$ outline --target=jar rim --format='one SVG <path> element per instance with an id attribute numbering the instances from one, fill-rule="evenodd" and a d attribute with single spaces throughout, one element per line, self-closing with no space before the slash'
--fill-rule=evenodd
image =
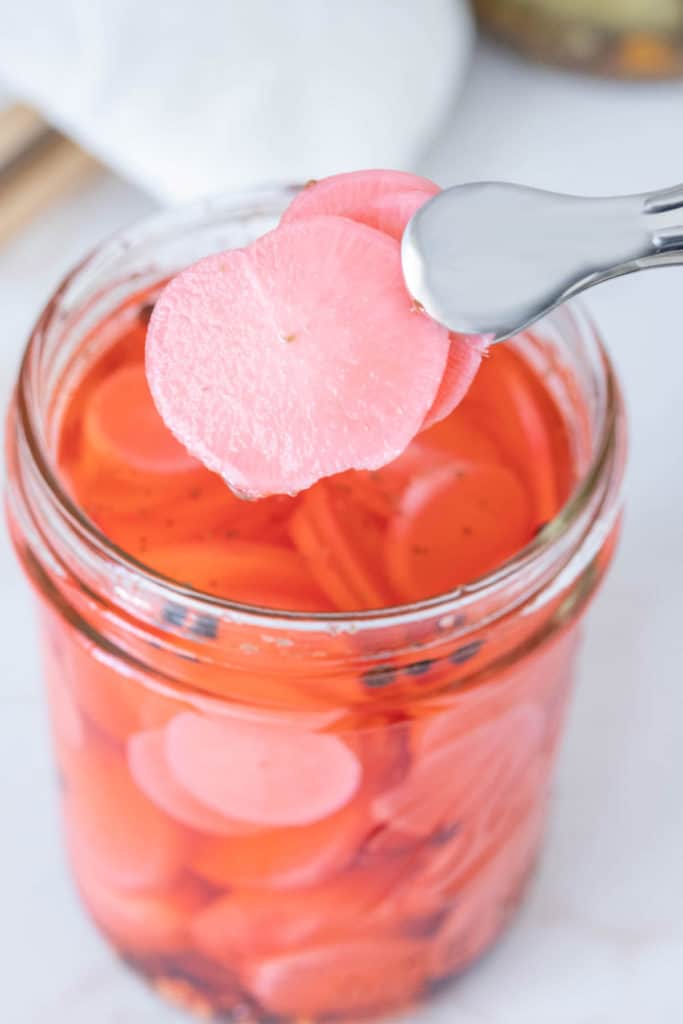
<path id="1" fill-rule="evenodd" d="M 247 212 L 257 214 L 273 203 L 289 199 L 300 189 L 299 185 L 277 185 L 238 191 L 150 215 L 96 246 L 62 279 L 45 306 L 29 336 L 20 367 L 16 393 L 17 425 L 32 463 L 62 521 L 98 555 L 126 577 L 140 582 L 163 601 L 188 603 L 201 613 L 229 616 L 231 620 L 275 630 L 300 631 L 323 629 L 353 632 L 418 622 L 436 615 L 456 617 L 471 605 L 496 595 L 500 588 L 547 556 L 562 542 L 591 504 L 596 492 L 609 472 L 618 446 L 620 391 L 611 360 L 593 322 L 575 301 L 560 310 L 581 328 L 594 349 L 604 400 L 590 462 L 563 506 L 524 548 L 493 570 L 448 592 L 414 602 L 348 612 L 307 612 L 282 610 L 240 603 L 199 591 L 156 572 L 110 540 L 84 513 L 63 486 L 37 419 L 35 403 L 31 399 L 32 360 L 39 356 L 42 331 L 53 318 L 59 316 L 64 295 L 87 269 L 113 246 L 126 251 L 151 232 L 167 231 L 177 225 L 221 215 L 245 216 Z"/>

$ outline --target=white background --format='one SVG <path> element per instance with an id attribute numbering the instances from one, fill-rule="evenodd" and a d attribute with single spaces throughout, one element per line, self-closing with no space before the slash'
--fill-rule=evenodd
<path id="1" fill-rule="evenodd" d="M 680 792 L 683 770 L 683 269 L 643 274 L 604 286 L 588 298 L 622 376 L 630 409 L 632 434 L 626 526 L 617 561 L 590 617 L 579 684 L 558 773 L 552 821 L 541 869 L 520 917 L 496 951 L 431 1008 L 409 1017 L 413 1024 L 670 1024 L 683 1018 L 683 812 Z M 0 823 L 0 1013 L 7 1024 L 167 1024 L 182 1019 L 162 1005 L 120 967 L 84 917 L 70 888 L 62 857 L 29 594 L 14 563 L 6 537 L 0 531 Z M 489 48 L 480 48 L 467 88 L 422 166 L 442 184 L 485 177 L 509 178 L 566 191 L 610 193 L 662 186 L 683 180 L 683 84 L 629 85 L 583 79 L 526 65 Z M 25 336 L 40 306 L 61 275 L 92 243 L 152 207 L 149 199 L 114 178 L 104 178 L 48 214 L 0 253 L 0 399 L 6 403 Z"/>

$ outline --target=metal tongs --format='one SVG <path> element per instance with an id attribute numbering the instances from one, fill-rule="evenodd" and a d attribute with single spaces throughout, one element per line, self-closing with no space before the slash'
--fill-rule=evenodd
<path id="1" fill-rule="evenodd" d="M 657 192 L 621 197 L 591 198 L 566 195 L 504 182 L 483 182 L 451 187 L 434 196 L 411 218 L 402 238 L 403 272 L 408 289 L 430 316 L 454 331 L 487 335 L 497 343 L 524 329 L 558 305 L 601 282 L 635 271 L 683 263 L 683 184 Z"/>

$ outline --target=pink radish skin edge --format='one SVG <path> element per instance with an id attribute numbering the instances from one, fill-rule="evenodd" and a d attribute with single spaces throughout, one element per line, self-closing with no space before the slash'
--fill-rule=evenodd
<path id="1" fill-rule="evenodd" d="M 368 216 L 375 203 L 392 200 L 393 195 L 418 192 L 427 198 L 438 193 L 441 189 L 431 180 L 407 172 L 375 169 L 340 173 L 312 183 L 300 191 L 282 215 L 281 224 L 320 215 L 338 215 L 376 226 Z"/>
<path id="2" fill-rule="evenodd" d="M 172 721 L 166 731 L 166 755 L 172 774 L 181 786 L 204 805 L 229 819 L 265 826 L 282 827 L 312 824 L 338 811 L 352 799 L 360 785 L 362 774 L 360 762 L 352 750 L 337 737 L 324 734 L 254 725 L 246 721 L 218 720 L 184 712 Z"/>
<path id="3" fill-rule="evenodd" d="M 427 429 L 448 416 L 463 400 L 479 369 L 491 336 L 465 335 L 451 334 L 451 342 L 444 374 L 434 402 L 423 423 L 422 429 Z"/>

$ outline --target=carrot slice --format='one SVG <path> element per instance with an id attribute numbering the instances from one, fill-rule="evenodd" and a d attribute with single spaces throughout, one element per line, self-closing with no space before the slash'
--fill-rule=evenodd
<path id="1" fill-rule="evenodd" d="M 142 729 L 162 726 L 184 706 L 180 701 L 152 689 L 146 676 L 123 661 L 118 661 L 74 632 L 64 630 L 65 657 L 63 685 L 68 688 L 84 716 L 106 735 L 117 741 L 125 741 L 132 734 Z"/>
<path id="2" fill-rule="evenodd" d="M 525 372 L 521 357 L 506 349 L 506 345 L 497 345 L 472 383 L 467 396 L 467 409 L 470 417 L 498 443 L 508 464 L 529 489 L 533 499 L 536 524 L 546 522 L 557 513 L 559 499 L 555 461 L 547 423 L 537 397 L 538 384 L 534 384 L 532 374 Z"/>
<path id="3" fill-rule="evenodd" d="M 85 858 L 73 844 L 70 850 L 78 887 L 89 910 L 106 935 L 124 954 L 141 956 L 177 954 L 186 949 L 189 941 L 189 929 L 193 916 L 201 907 L 206 898 L 201 884 L 186 881 L 169 890 L 158 893 L 138 893 L 122 892 L 105 883 L 84 864 Z"/>
<path id="4" fill-rule="evenodd" d="M 364 1014 L 397 1009 L 417 996 L 426 980 L 427 966 L 427 946 L 420 942 L 392 938 L 369 940 L 359 939 L 354 942 L 344 942 L 317 946 L 268 958 L 249 964 L 243 972 L 243 979 L 256 998 L 273 1013 L 296 1017 L 340 1016 L 349 1015 L 354 1021 Z"/>
<path id="5" fill-rule="evenodd" d="M 385 524 L 369 509 L 354 501 L 350 488 L 354 485 L 341 478 L 335 481 L 321 481 L 302 496 L 300 503 L 290 522 L 290 534 L 298 549 L 306 559 L 310 571 L 320 586 L 339 610 L 385 607 L 392 602 L 392 592 L 387 582 L 381 556 Z"/>
<path id="6" fill-rule="evenodd" d="M 396 866 L 390 863 L 385 870 L 353 869 L 322 883 L 299 890 L 239 889 L 218 898 L 197 916 L 192 927 L 192 937 L 198 949 L 210 958 L 229 967 L 245 957 L 286 951 L 298 945 L 326 938 L 355 937 L 360 920 L 368 930 L 375 918 L 381 918 L 386 904 L 390 902 L 397 882 Z"/>
<path id="7" fill-rule="evenodd" d="M 163 422 L 152 400 L 142 363 L 122 367 L 103 379 L 91 396 L 85 410 L 84 430 L 84 443 L 101 469 L 124 474 L 130 471 L 152 475 L 170 476 L 200 470 L 201 466 L 177 440 Z"/>
<path id="8" fill-rule="evenodd" d="M 330 603 L 319 590 L 302 556 L 294 551 L 272 544 L 237 540 L 211 544 L 196 542 L 155 548 L 148 551 L 144 559 L 154 569 L 178 582 L 189 585 L 199 590 L 244 603 L 282 609 L 312 611 L 325 611 L 330 609 Z"/>
<path id="9" fill-rule="evenodd" d="M 181 829 L 160 812 L 136 786 L 120 756 L 103 748 L 91 747 L 84 754 L 67 779 L 66 813 L 69 831 L 80 852 L 85 868 L 107 885 L 120 890 L 161 889 L 172 883 L 180 870 L 188 843 Z"/>
<path id="10" fill-rule="evenodd" d="M 246 886 L 273 889 L 299 889 L 315 885 L 337 874 L 349 865 L 372 827 L 366 803 L 355 799 L 340 811 L 309 826 L 265 830 L 251 836 L 204 840 L 196 849 L 191 862 L 193 872 L 210 883 L 220 887 Z"/>
<path id="11" fill-rule="evenodd" d="M 429 471 L 448 465 L 449 455 L 437 446 L 423 440 L 423 435 L 419 435 L 397 459 L 375 471 L 354 471 L 326 482 L 334 487 L 339 497 L 338 521 L 339 529 L 349 531 L 341 502 L 342 497 L 346 496 L 347 504 L 361 506 L 384 521 L 389 520 L 399 511 L 404 493 L 413 480 Z M 372 555 L 371 562 L 377 563 L 376 534 L 366 546 Z M 382 579 L 382 565 L 373 569 Z M 386 579 L 382 590 L 387 591 Z"/>
<path id="12" fill-rule="evenodd" d="M 387 568 L 392 582 L 403 598 L 413 600 L 438 595 L 477 578 L 499 566 L 529 542 L 533 536 L 534 524 L 528 495 L 516 476 L 503 466 L 480 464 L 461 461 L 438 470 L 417 480 L 405 493 L 400 513 L 390 525 L 386 543 Z"/>

